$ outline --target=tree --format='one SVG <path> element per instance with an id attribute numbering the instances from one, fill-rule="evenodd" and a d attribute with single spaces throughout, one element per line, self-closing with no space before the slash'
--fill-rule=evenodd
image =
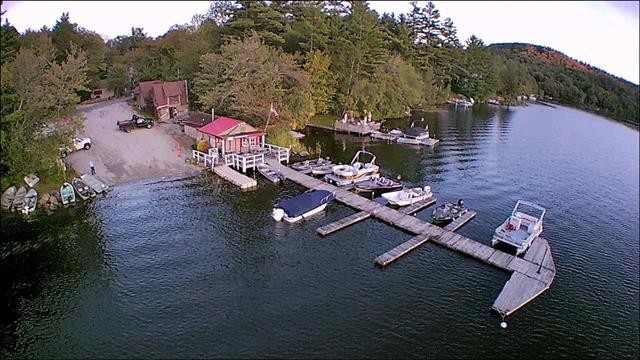
<path id="1" fill-rule="evenodd" d="M 312 90 L 312 97 L 314 104 L 315 113 L 324 114 L 328 112 L 332 106 L 333 98 L 335 94 L 335 76 L 330 70 L 331 61 L 330 57 L 318 50 L 314 50 L 306 54 L 306 61 L 303 69 L 307 72 Z"/>
<path id="2" fill-rule="evenodd" d="M 20 35 L 17 30 L 13 26 L 9 24 L 8 20 L 5 17 L 5 22 L 0 28 L 0 64 L 5 64 L 9 62 L 13 59 L 20 48 Z"/>
<path id="3" fill-rule="evenodd" d="M 220 54 L 210 53 L 201 56 L 200 69 L 195 78 L 195 89 L 202 104 L 207 109 L 214 108 L 222 112 L 240 116 L 252 124 L 258 126 L 264 125 L 269 114 L 270 105 L 273 104 L 280 115 L 273 121 L 283 122 L 292 125 L 303 125 L 314 112 L 308 75 L 297 66 L 292 56 L 265 44 L 256 32 L 243 40 L 233 40 L 222 46 Z"/>
<path id="4" fill-rule="evenodd" d="M 107 86 L 109 90 L 113 91 L 115 96 L 118 97 L 124 95 L 127 88 L 128 82 L 128 78 L 127 69 L 125 65 L 120 63 L 116 63 L 109 69 L 107 77 Z"/>

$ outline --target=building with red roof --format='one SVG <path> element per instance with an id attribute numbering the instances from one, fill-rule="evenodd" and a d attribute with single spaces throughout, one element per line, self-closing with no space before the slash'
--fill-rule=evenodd
<path id="1" fill-rule="evenodd" d="M 197 129 L 202 138 L 207 138 L 212 148 L 217 148 L 222 154 L 235 153 L 243 153 L 248 152 L 252 149 L 264 145 L 264 132 L 260 131 L 243 121 L 223 116 L 218 116 L 215 120 Z"/>
<path id="2" fill-rule="evenodd" d="M 134 90 L 134 94 L 140 108 L 146 108 L 153 111 L 157 119 L 166 121 L 170 119 L 186 117 L 189 113 L 188 89 L 186 80 L 180 80 L 171 82 L 157 81 L 150 81 L 140 82 Z"/>

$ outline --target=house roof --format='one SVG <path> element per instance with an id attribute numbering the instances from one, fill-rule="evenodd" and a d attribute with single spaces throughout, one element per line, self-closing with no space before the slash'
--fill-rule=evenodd
<path id="1" fill-rule="evenodd" d="M 198 131 L 210 135 L 218 137 L 225 137 L 253 133 L 262 133 L 243 121 L 227 117 L 221 116 L 206 125 L 199 128 Z"/>
<path id="2" fill-rule="evenodd" d="M 158 81 L 150 81 L 140 82 L 138 86 L 139 90 L 135 93 L 141 93 L 145 100 L 150 103 L 153 102 L 155 106 L 160 106 L 167 105 L 167 97 L 180 95 L 181 105 L 188 105 L 187 90 L 186 80 L 179 80 L 177 81 L 168 82 Z"/>
<path id="3" fill-rule="evenodd" d="M 200 112 L 189 112 L 189 117 L 181 123 L 187 126 L 198 128 L 203 126 L 211 122 L 211 114 Z"/>

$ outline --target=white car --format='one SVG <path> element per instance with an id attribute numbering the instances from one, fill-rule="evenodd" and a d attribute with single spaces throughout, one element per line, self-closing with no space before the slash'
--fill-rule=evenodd
<path id="1" fill-rule="evenodd" d="M 68 148 L 70 147 L 66 146 L 60 149 L 61 153 L 61 157 L 64 158 L 71 152 L 83 149 L 88 150 L 91 148 L 91 139 L 87 137 L 83 137 L 77 136 L 73 138 L 73 148 Z"/>

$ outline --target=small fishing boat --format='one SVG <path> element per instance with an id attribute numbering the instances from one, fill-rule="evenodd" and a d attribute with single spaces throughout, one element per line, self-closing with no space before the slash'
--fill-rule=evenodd
<path id="1" fill-rule="evenodd" d="M 331 161 L 319 157 L 318 159 L 301 161 L 302 162 L 297 162 L 290 165 L 291 168 L 304 174 L 308 174 L 312 172 L 312 168 L 318 166 L 331 164 Z"/>
<path id="2" fill-rule="evenodd" d="M 274 206 L 272 213 L 272 217 L 277 221 L 285 220 L 290 223 L 293 223 L 309 217 L 320 212 L 325 209 L 328 204 L 333 200 L 335 196 L 332 192 L 325 190 L 316 190 L 314 189 L 279 203 Z"/>
<path id="3" fill-rule="evenodd" d="M 106 191 L 110 188 L 103 182 L 96 177 L 92 175 L 88 174 L 83 174 L 80 179 L 98 194 Z"/>
<path id="4" fill-rule="evenodd" d="M 373 138 L 384 140 L 393 141 L 396 139 L 397 135 L 393 134 L 393 129 L 392 132 L 387 133 L 378 131 L 374 131 L 369 135 Z"/>
<path id="5" fill-rule="evenodd" d="M 457 203 L 452 203 L 448 202 L 443 204 L 435 209 L 432 214 L 432 223 L 440 225 L 445 225 L 450 222 L 457 219 L 461 216 L 468 212 L 467 208 L 463 206 L 465 202 L 460 198 Z"/>
<path id="6" fill-rule="evenodd" d="M 546 212 L 546 209 L 534 203 L 522 200 L 519 200 L 513 210 L 510 217 L 495 230 L 492 240 L 492 246 L 502 243 L 510 245 L 516 248 L 516 256 L 526 251 L 531 244 L 541 233 L 543 229 L 543 219 Z"/>
<path id="7" fill-rule="evenodd" d="M 66 182 L 60 187 L 60 192 L 61 200 L 64 205 L 72 203 L 75 203 L 75 195 L 74 190 L 71 184 L 70 184 Z"/>
<path id="8" fill-rule="evenodd" d="M 261 174 L 269 180 L 274 183 L 276 183 L 280 182 L 283 178 L 279 171 L 274 171 L 270 165 L 263 163 L 257 165 L 257 169 L 260 174 Z"/>
<path id="9" fill-rule="evenodd" d="M 356 184 L 355 187 L 356 192 L 379 192 L 377 193 L 392 191 L 397 190 L 402 188 L 402 183 L 394 180 L 383 177 L 378 178 L 369 180 L 361 182 Z"/>
<path id="10" fill-rule="evenodd" d="M 404 136 L 404 132 L 398 129 L 394 129 L 389 132 L 389 134 L 395 136 L 395 137 Z"/>
<path id="11" fill-rule="evenodd" d="M 22 185 L 17 191 L 13 200 L 12 207 L 13 211 L 22 211 L 24 203 L 24 199 L 27 192 L 26 188 Z"/>
<path id="12" fill-rule="evenodd" d="M 396 141 L 399 143 L 416 144 L 420 144 L 424 140 L 429 138 L 429 133 L 428 128 L 415 127 L 411 127 L 406 130 L 402 135 L 398 136 Z"/>
<path id="13" fill-rule="evenodd" d="M 424 188 L 417 187 L 415 188 L 405 189 L 398 191 L 391 192 L 383 194 L 382 195 L 390 204 L 400 206 L 405 206 L 410 205 L 419 201 L 425 200 L 433 195 L 429 186 L 425 186 Z"/>
<path id="14" fill-rule="evenodd" d="M 23 208 L 22 210 L 23 214 L 27 215 L 35 210 L 35 209 L 37 205 L 38 197 L 37 193 L 35 189 L 31 188 L 32 189 L 29 189 L 24 198 L 24 203 Z"/>
<path id="15" fill-rule="evenodd" d="M 71 183 L 76 192 L 80 197 L 82 200 L 86 200 L 92 197 L 96 197 L 96 192 L 87 185 L 79 178 L 74 178 Z"/>
<path id="16" fill-rule="evenodd" d="M 4 191 L 1 197 L 1 201 L 0 202 L 2 207 L 8 210 L 10 209 L 15 197 L 17 190 L 16 186 L 11 186 Z"/>
<path id="17" fill-rule="evenodd" d="M 318 176 L 325 175 L 332 173 L 333 167 L 334 166 L 336 165 L 331 162 L 327 163 L 329 164 L 325 164 L 312 167 L 312 173 L 314 176 Z"/>

